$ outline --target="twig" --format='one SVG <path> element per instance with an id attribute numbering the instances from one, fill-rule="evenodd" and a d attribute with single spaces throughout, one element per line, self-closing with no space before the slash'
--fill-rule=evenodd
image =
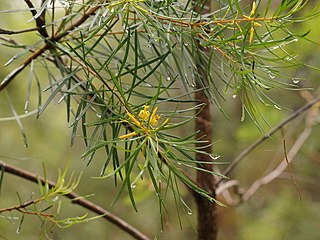
<path id="1" fill-rule="evenodd" d="M 73 192 L 63 195 L 72 200 L 72 203 L 79 205 L 101 216 L 110 222 L 114 224 L 129 234 L 134 238 L 140 240 L 151 240 L 148 237 L 128 223 L 119 217 L 111 213 L 100 206 L 88 200 Z M 0 160 L 0 167 L 6 172 L 14 175 L 28 180 L 35 183 L 38 183 L 38 177 L 34 174 L 30 172 L 11 165 L 4 162 Z M 48 181 L 43 178 L 39 178 L 42 183 L 43 184 L 47 183 L 52 189 L 57 184 L 51 181 Z"/>
<path id="2" fill-rule="evenodd" d="M 299 194 L 299 198 L 301 201 L 302 197 L 302 194 L 297 182 L 296 181 L 293 174 L 290 161 L 289 160 L 287 152 L 286 141 L 284 137 L 283 142 L 284 154 L 287 165 L 290 175 L 291 178 Z"/>
<path id="3" fill-rule="evenodd" d="M 45 16 L 46 10 L 44 6 L 44 8 L 40 15 L 37 17 L 36 17 L 38 13 L 37 12 L 34 7 L 31 1 L 29 0 L 24 0 L 26 4 L 27 4 L 29 8 L 31 13 L 35 19 L 38 30 L 38 31 L 44 38 L 48 38 L 49 36 L 45 27 Z M 41 6 L 45 3 L 45 1 L 42 1 Z"/>
<path id="4" fill-rule="evenodd" d="M 18 67 L 6 76 L 2 82 L 0 84 L 0 91 L 4 89 L 11 81 L 35 59 L 44 53 L 44 52 L 52 47 L 52 43 L 58 41 L 67 35 L 78 26 L 80 25 L 96 11 L 99 7 L 98 6 L 96 7 L 90 8 L 82 17 L 71 26 L 62 33 L 58 35 L 54 36 L 52 36 L 48 42 L 43 47 L 36 51 L 28 58 Z"/>
<path id="5" fill-rule="evenodd" d="M 247 148 L 236 157 L 223 172 L 223 175 L 227 176 L 240 162 L 245 156 L 246 156 L 254 149 L 279 130 L 288 123 L 296 118 L 301 114 L 312 107 L 320 101 L 320 96 L 318 96 L 318 97 L 309 102 L 295 111 L 288 117 L 277 125 L 266 134 L 262 137 L 256 141 Z M 222 179 L 217 183 L 218 185 L 222 180 Z"/>
<path id="6" fill-rule="evenodd" d="M 34 31 L 40 30 L 37 27 L 35 28 L 31 28 L 19 30 L 8 30 L 1 28 L 0 29 L 0 34 L 11 35 L 24 33 Z"/>
<path id="7" fill-rule="evenodd" d="M 310 111 L 310 113 L 306 120 L 306 126 L 303 132 L 302 133 L 295 142 L 288 153 L 287 155 L 286 153 L 284 158 L 278 166 L 272 171 L 263 177 L 255 181 L 242 196 L 241 199 L 243 201 L 248 201 L 255 193 L 260 187 L 269 183 L 280 176 L 290 164 L 300 149 L 311 134 L 312 132 L 312 124 L 315 116 L 314 111 Z M 318 99 L 319 101 L 319 97 L 310 102 L 309 104 L 313 102 Z"/>

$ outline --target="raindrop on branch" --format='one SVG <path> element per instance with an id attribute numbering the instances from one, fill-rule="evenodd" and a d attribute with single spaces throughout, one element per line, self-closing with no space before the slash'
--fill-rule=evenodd
<path id="1" fill-rule="evenodd" d="M 270 72 L 269 73 L 269 77 L 273 79 L 277 76 L 273 73 L 271 72 Z"/>
<path id="2" fill-rule="evenodd" d="M 274 107 L 278 110 L 282 110 L 280 106 L 279 108 L 279 106 L 275 104 Z"/>
<path id="3" fill-rule="evenodd" d="M 300 78 L 292 78 L 292 82 L 295 84 L 298 84 L 300 82 Z"/>

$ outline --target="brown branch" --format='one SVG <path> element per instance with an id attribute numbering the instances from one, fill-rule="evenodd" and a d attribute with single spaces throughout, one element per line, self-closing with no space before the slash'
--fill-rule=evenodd
<path id="1" fill-rule="evenodd" d="M 52 218 L 53 216 L 52 214 L 48 214 L 39 212 L 29 211 L 26 209 L 28 206 L 38 204 L 36 203 L 40 202 L 44 200 L 44 198 L 38 198 L 40 199 L 33 200 L 26 202 L 25 203 L 10 207 L 6 208 L 4 208 L 0 209 L 0 213 L 15 211 L 17 211 L 21 213 L 31 215 L 35 215 L 40 216 L 46 218 Z"/>
<path id="2" fill-rule="evenodd" d="M 271 136 L 278 131 L 284 126 L 296 118 L 319 102 L 320 102 L 320 96 L 318 96 L 318 97 L 309 102 L 295 111 L 288 117 L 277 125 L 266 134 L 262 137 L 253 143 L 236 157 L 223 172 L 223 175 L 227 176 L 241 161 L 245 156 L 246 156 L 253 150 Z M 221 183 L 221 179 L 217 184 Z"/>
<path id="3" fill-rule="evenodd" d="M 24 209 L 29 206 L 32 205 L 33 205 L 43 200 L 44 199 L 36 199 L 38 200 L 33 200 L 26 202 L 25 203 L 10 207 L 6 208 L 4 208 L 0 209 L 0 213 L 13 211 L 15 210 Z"/>
<path id="4" fill-rule="evenodd" d="M 52 47 L 52 43 L 60 40 L 67 35 L 78 26 L 80 25 L 96 11 L 96 10 L 100 8 L 98 6 L 96 7 L 90 8 L 82 17 L 71 26 L 62 33 L 58 35 L 54 36 L 51 37 L 49 43 L 48 42 L 41 48 L 35 52 L 18 67 L 6 76 L 0 84 L 0 91 L 4 89 L 11 81 L 35 59 L 44 53 L 44 52 Z"/>
<path id="5" fill-rule="evenodd" d="M 27 4 L 29 8 L 31 13 L 35 19 L 39 34 L 45 38 L 48 38 L 49 36 L 45 27 L 45 14 L 46 12 L 45 7 L 41 14 L 37 17 L 34 17 L 38 14 L 37 13 L 31 1 L 29 0 L 24 0 L 26 4 Z M 43 0 L 41 4 L 41 8 L 45 1 Z"/>
<path id="6" fill-rule="evenodd" d="M 37 31 L 40 30 L 36 27 L 37 28 L 31 28 L 19 30 L 8 30 L 1 28 L 0 29 L 0 34 L 9 35 L 19 34 L 33 31 Z"/>
<path id="7" fill-rule="evenodd" d="M 72 200 L 72 203 L 76 204 L 85 208 L 99 215 L 100 215 L 108 221 L 114 224 L 124 231 L 131 235 L 134 238 L 140 240 L 151 240 L 148 237 L 128 223 L 119 217 L 111 213 L 100 206 L 88 200 L 73 192 L 63 195 Z M 40 180 L 42 184 L 48 184 L 52 188 L 57 184 L 51 181 L 48 181 L 43 178 L 39 178 L 36 175 L 30 172 L 11 165 L 4 162 L 0 160 L 0 167 L 3 171 L 14 175 L 38 184 L 38 178 Z"/>

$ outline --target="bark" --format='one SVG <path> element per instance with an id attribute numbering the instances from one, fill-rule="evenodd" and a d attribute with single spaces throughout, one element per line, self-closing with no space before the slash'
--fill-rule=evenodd
<path id="1" fill-rule="evenodd" d="M 216 204 L 199 195 L 195 195 L 195 197 L 198 213 L 198 240 L 213 240 L 217 239 L 217 229 L 218 231 L 217 221 Z M 199 114 L 195 122 L 195 130 L 199 131 L 197 135 L 197 139 L 205 140 L 205 143 L 200 143 L 195 147 L 201 147 L 201 149 L 207 153 L 211 154 L 212 150 L 210 144 L 212 141 L 212 125 L 210 107 L 210 102 L 207 95 L 201 90 L 194 95 L 197 101 L 206 104 Z M 211 196 L 215 197 L 215 180 L 213 175 L 202 171 L 197 170 L 197 180 L 198 185 L 208 192 Z M 205 62 L 199 57 L 197 68 L 199 78 L 203 84 L 207 82 L 207 63 Z M 209 162 L 213 160 L 209 155 L 196 153 L 196 161 Z M 212 171 L 212 164 L 198 164 L 198 167 L 211 171 Z M 205 13 L 210 11 L 210 1 L 205 2 L 206 8 L 201 8 L 201 14 Z M 197 89 L 204 89 L 201 83 L 197 82 L 196 85 Z M 205 51 L 199 44 L 197 45 L 201 51 Z M 203 150 L 203 146 L 207 146 Z"/>
<path id="2" fill-rule="evenodd" d="M 199 195 L 195 196 L 198 212 L 198 232 L 199 240 L 215 240 L 217 235 L 217 225 L 216 204 L 211 202 L 205 198 Z M 195 147 L 203 147 L 203 145 L 207 145 L 212 142 L 212 127 L 210 109 L 210 105 L 208 97 L 202 91 L 196 93 L 195 98 L 202 103 L 206 104 L 203 110 L 199 114 L 195 124 L 196 131 L 199 131 L 196 138 L 203 138 L 200 140 L 204 140 L 208 143 L 200 143 Z M 211 196 L 215 197 L 215 180 L 212 174 L 197 170 L 197 184 L 202 188 L 208 192 Z M 196 161 L 204 161 L 208 162 L 213 161 L 211 157 L 207 155 L 196 153 Z M 198 166 L 207 170 L 212 171 L 212 164 L 198 164 Z M 212 153 L 211 146 L 207 146 L 204 150 L 206 153 Z M 205 76 L 204 72 L 202 76 Z"/>

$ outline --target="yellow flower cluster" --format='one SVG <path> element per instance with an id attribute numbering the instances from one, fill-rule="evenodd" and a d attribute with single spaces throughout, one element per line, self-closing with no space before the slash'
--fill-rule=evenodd
<path id="1" fill-rule="evenodd" d="M 134 125 L 145 131 L 143 132 L 149 133 L 149 127 L 146 129 L 144 126 L 145 123 L 148 123 L 148 126 L 151 125 L 155 126 L 158 125 L 158 121 L 160 120 L 160 116 L 161 115 L 157 114 L 158 107 L 155 107 L 152 112 L 151 116 L 150 117 L 150 112 L 148 111 L 149 107 L 148 105 L 144 105 L 142 110 L 140 110 L 139 115 L 139 119 L 140 117 L 141 121 L 128 111 L 126 111 L 126 112 L 128 116 L 131 120 Z M 123 139 L 128 138 L 137 135 L 137 133 L 136 132 L 132 132 L 127 134 L 119 136 L 120 139 Z M 165 125 L 168 121 L 168 118 L 165 122 Z"/>
<path id="2" fill-rule="evenodd" d="M 149 106 L 148 105 L 144 105 L 144 106 L 143 110 L 140 111 L 139 116 L 142 120 L 146 122 L 149 121 L 150 112 L 148 110 Z M 158 120 L 160 120 L 160 115 L 159 115 L 156 113 L 158 108 L 159 107 L 155 107 L 151 115 L 150 120 L 150 124 L 152 125 L 156 125 L 158 124 Z"/>

